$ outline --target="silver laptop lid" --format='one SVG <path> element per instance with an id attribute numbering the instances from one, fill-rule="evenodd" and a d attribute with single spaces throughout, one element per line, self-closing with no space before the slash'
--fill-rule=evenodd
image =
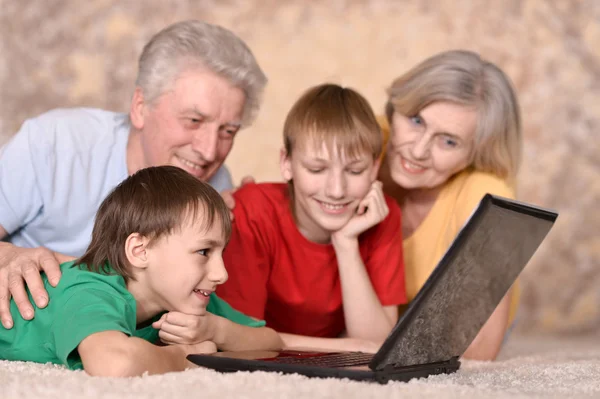
<path id="1" fill-rule="evenodd" d="M 424 285 L 370 363 L 370 369 L 381 370 L 387 365 L 404 366 L 444 361 L 463 354 L 530 259 L 551 228 L 558 213 L 519 202 L 487 194 L 480 203 Z"/>

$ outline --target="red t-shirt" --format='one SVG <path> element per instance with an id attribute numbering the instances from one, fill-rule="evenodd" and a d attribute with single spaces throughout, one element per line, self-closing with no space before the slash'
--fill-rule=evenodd
<path id="1" fill-rule="evenodd" d="M 231 239 L 223 255 L 229 278 L 227 282 L 218 288 L 218 295 L 227 301 L 235 308 L 251 316 L 266 320 L 268 326 L 280 332 L 319 337 L 338 337 L 345 329 L 341 288 L 336 256 L 332 244 L 320 244 L 309 241 L 299 232 L 290 209 L 290 199 L 288 185 L 281 183 L 266 184 L 248 184 L 239 189 L 234 195 L 236 201 Z M 392 198 L 385 196 L 390 211 L 386 219 L 359 236 L 360 253 L 376 293 L 383 306 L 405 304 L 406 300 L 402 248 L 400 209 Z"/>

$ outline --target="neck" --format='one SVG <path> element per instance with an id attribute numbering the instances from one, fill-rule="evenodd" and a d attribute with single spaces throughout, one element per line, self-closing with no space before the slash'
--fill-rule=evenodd
<path id="1" fill-rule="evenodd" d="M 322 244 L 327 244 L 331 242 L 331 233 L 324 230 L 319 227 L 316 223 L 306 216 L 306 214 L 304 218 L 299 218 L 296 209 L 298 208 L 293 204 L 291 207 L 292 214 L 296 225 L 301 234 L 308 240 L 315 243 Z"/>
<path id="2" fill-rule="evenodd" d="M 149 292 L 140 278 L 136 276 L 137 280 L 129 280 L 127 284 L 127 289 L 133 296 L 136 302 L 136 323 L 139 324 L 150 319 L 159 313 L 166 310 L 155 301 L 156 296 Z"/>
<path id="3" fill-rule="evenodd" d="M 141 132 L 131 126 L 126 150 L 126 160 L 128 172 L 129 176 L 133 174 L 144 167 L 143 158 L 144 160 L 141 139 Z"/>

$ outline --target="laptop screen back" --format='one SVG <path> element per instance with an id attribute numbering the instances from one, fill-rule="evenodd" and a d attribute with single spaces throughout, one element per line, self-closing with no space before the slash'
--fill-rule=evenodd
<path id="1" fill-rule="evenodd" d="M 400 320 L 370 364 L 371 369 L 380 369 L 389 364 L 404 366 L 444 361 L 463 354 L 530 259 L 552 226 L 558 214 L 543 209 L 489 195 L 484 198 Z"/>

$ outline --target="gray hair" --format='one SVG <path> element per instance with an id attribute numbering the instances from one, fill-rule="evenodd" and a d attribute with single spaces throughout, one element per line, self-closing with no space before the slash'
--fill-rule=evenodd
<path id="1" fill-rule="evenodd" d="M 141 88 L 147 101 L 151 103 L 166 92 L 180 74 L 191 67 L 203 67 L 227 80 L 233 85 L 244 91 L 246 98 L 243 114 L 243 124 L 247 126 L 252 123 L 260 107 L 262 93 L 268 80 L 247 45 L 232 32 L 222 27 L 195 20 L 189 20 L 173 24 L 158 32 L 145 46 L 140 56 L 136 86 Z"/>
<path id="2" fill-rule="evenodd" d="M 475 138 L 475 145 L 472 164 L 476 169 L 492 173 L 502 178 L 515 178 L 520 163 L 522 139 L 520 110 L 516 95 L 509 79 L 502 70 L 492 63 L 482 59 L 478 54 L 468 51 L 454 50 L 440 53 L 427 59 L 394 81 L 388 91 L 389 98 L 386 107 L 386 115 L 390 124 L 394 111 L 406 116 L 413 116 L 432 103 L 438 101 L 448 101 L 475 108 L 478 114 L 478 119 Z"/>

